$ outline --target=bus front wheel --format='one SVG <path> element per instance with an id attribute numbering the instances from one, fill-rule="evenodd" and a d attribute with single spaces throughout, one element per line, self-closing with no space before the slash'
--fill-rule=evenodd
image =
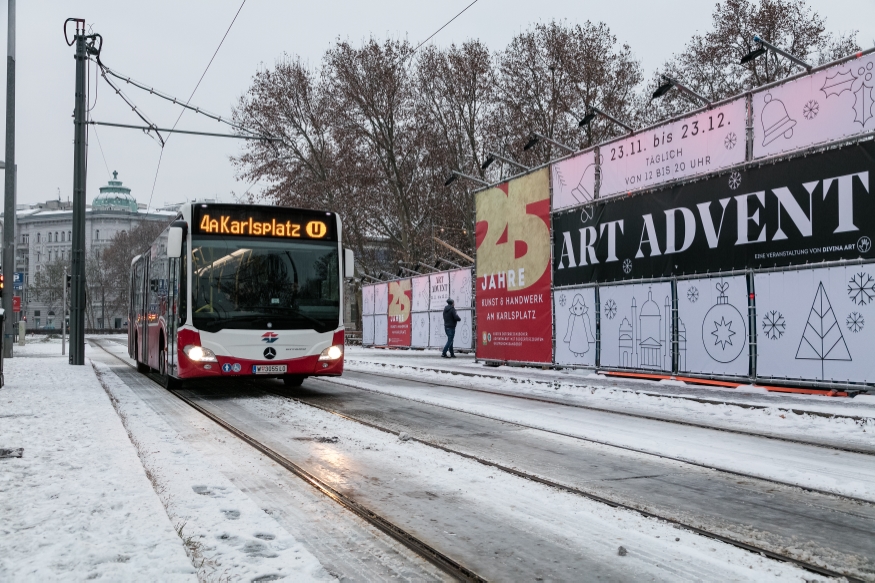
<path id="1" fill-rule="evenodd" d="M 303 382 L 307 377 L 303 375 L 286 375 L 282 377 L 284 383 L 286 387 L 295 388 L 301 386 Z"/>

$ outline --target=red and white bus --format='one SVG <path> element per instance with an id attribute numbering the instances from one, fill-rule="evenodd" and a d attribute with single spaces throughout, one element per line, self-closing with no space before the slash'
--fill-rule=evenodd
<path id="1" fill-rule="evenodd" d="M 336 213 L 270 206 L 192 203 L 184 206 L 177 217 L 145 253 L 132 259 L 130 285 L 129 351 L 141 372 L 157 371 L 168 388 L 178 387 L 183 380 L 212 377 L 257 376 L 282 378 L 288 386 L 298 386 L 309 375 L 342 375 L 344 358 L 343 280 L 353 276 L 353 253 L 342 248 L 341 221 Z"/>

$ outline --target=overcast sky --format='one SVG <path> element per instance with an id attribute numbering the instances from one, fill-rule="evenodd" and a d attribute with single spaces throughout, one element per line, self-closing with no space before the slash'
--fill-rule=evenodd
<path id="1" fill-rule="evenodd" d="M 19 0 L 17 20 L 17 127 L 18 203 L 72 197 L 74 71 L 74 49 L 63 42 L 62 23 L 68 17 L 80 17 L 104 38 L 102 61 L 120 72 L 181 98 L 189 97 L 242 0 L 152 0 L 134 3 L 117 0 Z M 391 0 L 323 0 L 319 2 L 248 0 L 192 101 L 213 113 L 228 114 L 261 63 L 269 66 L 284 53 L 299 55 L 315 65 L 337 37 L 358 41 L 369 36 L 408 38 L 414 44 L 429 36 L 471 0 L 431 2 Z M 692 32 L 708 30 L 714 2 L 699 0 L 605 0 L 598 2 L 563 0 L 481 0 L 430 41 L 442 47 L 477 37 L 495 51 L 504 47 L 512 36 L 535 22 L 562 18 L 574 23 L 590 20 L 606 22 L 620 42 L 628 43 L 648 74 L 673 54 L 681 50 Z M 241 194 L 251 185 L 236 180 L 228 157 L 240 152 L 241 141 L 176 135 L 167 142 L 151 201 L 152 207 L 193 198 L 216 197 L 231 202 L 231 191 Z M 156 141 L 136 131 L 103 127 L 91 132 L 88 168 L 89 203 L 114 169 L 140 202 L 149 202 L 161 150 Z M 857 39 L 864 48 L 875 45 L 875 0 L 809 0 L 809 4 L 824 17 L 830 32 L 861 31 Z M 139 120 L 101 79 L 94 104 L 94 67 L 90 83 L 94 120 L 139 124 Z M 129 86 L 125 91 L 159 127 L 171 127 L 179 111 Z M 178 128 L 225 132 L 221 125 L 186 112 Z M 5 93 L 0 96 L 0 127 L 5 127 Z M 5 39 L 6 9 L 1 9 L 0 31 Z"/>

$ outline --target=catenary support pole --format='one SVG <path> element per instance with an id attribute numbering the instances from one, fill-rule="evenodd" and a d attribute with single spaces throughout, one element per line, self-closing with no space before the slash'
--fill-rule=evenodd
<path id="1" fill-rule="evenodd" d="M 15 53 L 15 0 L 8 0 L 7 82 L 6 105 L 6 140 L 4 188 L 4 210 L 2 268 L 7 283 L 12 282 L 14 270 L 15 220 Z M 3 358 L 11 358 L 13 354 L 13 308 L 13 285 L 10 289 L 3 294 L 2 305 L 6 315 L 3 327 L 4 340 L 3 345 Z"/>
<path id="2" fill-rule="evenodd" d="M 67 331 L 66 327 L 67 313 L 67 268 L 64 266 L 63 291 L 62 316 L 62 355 L 66 355 L 66 347 Z"/>
<path id="3" fill-rule="evenodd" d="M 74 118 L 74 174 L 73 197 L 71 310 L 69 363 L 73 365 L 84 365 L 84 332 L 86 299 L 85 294 L 85 243 L 86 129 L 85 117 L 86 101 L 86 88 L 85 71 L 87 55 L 86 39 L 83 21 L 81 30 L 78 22 L 75 40 L 76 51 L 75 56 L 76 68 Z"/>

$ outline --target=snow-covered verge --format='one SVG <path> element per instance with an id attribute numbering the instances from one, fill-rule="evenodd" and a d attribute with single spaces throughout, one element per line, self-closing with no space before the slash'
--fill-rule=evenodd
<path id="1" fill-rule="evenodd" d="M 553 381 L 537 378 L 528 378 L 524 375 L 502 379 L 485 376 L 463 376 L 447 370 L 432 369 L 418 364 L 413 366 L 403 359 L 393 362 L 369 362 L 362 359 L 354 359 L 345 364 L 345 370 L 393 375 L 412 380 L 445 384 L 462 388 L 472 388 L 538 398 L 563 403 L 702 425 L 819 443 L 875 453 L 875 407 L 843 412 L 859 419 L 842 416 L 828 417 L 820 415 L 793 413 L 792 408 L 777 395 L 772 406 L 753 408 L 731 402 L 725 403 L 700 402 L 692 399 L 604 385 L 605 377 L 593 374 L 589 385 L 584 384 L 586 379 L 568 381 L 557 375 Z M 667 384 L 650 382 L 648 388 Z"/>
<path id="2" fill-rule="evenodd" d="M 334 579 L 323 568 L 319 561 L 272 518 L 217 470 L 212 467 L 145 403 L 104 363 L 93 362 L 100 380 L 113 402 L 139 452 L 143 464 L 150 476 L 172 522 L 182 538 L 202 580 L 272 580 L 280 578 L 297 581 L 325 581 Z"/>
<path id="3" fill-rule="evenodd" d="M 70 366 L 60 354 L 60 342 L 46 341 L 15 348 L 15 358 L 5 361 L 5 386 L 0 391 L 0 449 L 23 449 L 21 458 L 0 458 L 0 581 L 85 580 L 129 580 L 196 581 L 195 571 L 124 430 L 91 366 Z"/>

